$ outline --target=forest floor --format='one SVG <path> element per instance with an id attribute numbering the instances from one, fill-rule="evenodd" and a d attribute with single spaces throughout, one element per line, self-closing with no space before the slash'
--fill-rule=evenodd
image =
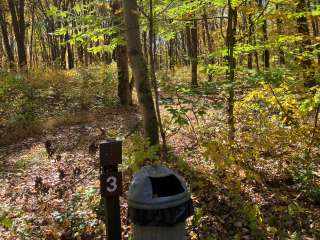
<path id="1" fill-rule="evenodd" d="M 312 198 L 308 190 L 314 186 L 294 177 L 298 174 L 295 168 L 299 162 L 293 158 L 309 145 L 305 133 L 310 130 L 291 128 L 278 128 L 258 131 L 253 125 L 237 126 L 239 138 L 235 147 L 225 147 L 226 117 L 222 108 L 224 97 L 220 94 L 203 94 L 198 99 L 198 94 L 183 98 L 183 102 L 178 96 L 169 91 L 162 94 L 163 104 L 161 108 L 166 126 L 170 155 L 165 164 L 179 172 L 189 182 L 196 213 L 187 222 L 188 239 L 194 240 L 227 239 L 320 239 L 320 199 L 318 195 Z M 99 160 L 96 150 L 89 147 L 92 143 L 102 139 L 133 134 L 124 140 L 124 155 L 123 176 L 124 193 L 121 199 L 123 238 L 130 239 L 130 224 L 127 218 L 127 191 L 133 173 L 128 162 L 130 152 L 140 129 L 141 116 L 137 107 L 125 108 L 110 106 L 91 110 L 85 109 L 75 113 L 66 120 L 55 114 L 49 113 L 36 122 L 42 127 L 35 135 L 4 144 L 0 148 L 0 239 L 104 239 L 104 228 L 99 191 Z M 320 133 L 316 131 L 314 148 L 311 149 L 311 159 L 315 166 L 311 169 L 312 183 L 318 183 L 320 175 L 319 163 L 320 153 L 318 146 Z M 195 107 L 194 102 L 217 106 L 202 115 L 202 106 Z M 45 144 L 50 141 L 53 156 L 49 156 Z M 178 111 L 188 111 L 186 115 L 171 115 Z M 242 93 L 238 92 L 238 100 L 242 99 Z"/>

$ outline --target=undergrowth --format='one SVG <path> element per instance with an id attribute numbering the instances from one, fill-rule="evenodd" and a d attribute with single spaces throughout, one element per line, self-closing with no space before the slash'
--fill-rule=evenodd
<path id="1" fill-rule="evenodd" d="M 0 141 L 2 144 L 11 142 L 15 140 L 39 133 L 47 127 L 47 122 L 54 118 L 56 122 L 55 126 L 71 123 L 71 124 L 79 120 L 73 118 L 77 112 L 91 112 L 96 111 L 107 106 L 115 106 L 118 102 L 116 93 L 117 85 L 116 71 L 114 65 L 102 65 L 85 69 L 81 68 L 76 70 L 67 71 L 63 70 L 53 70 L 49 69 L 45 70 L 36 69 L 24 74 L 15 74 L 7 72 L 0 72 L 0 134 L 2 137 Z"/>

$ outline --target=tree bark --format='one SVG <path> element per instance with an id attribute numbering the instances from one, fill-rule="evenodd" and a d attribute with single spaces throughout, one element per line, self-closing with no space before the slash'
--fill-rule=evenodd
<path id="1" fill-rule="evenodd" d="M 147 32 L 145 31 L 144 30 L 142 34 L 143 42 L 143 52 L 145 59 L 146 63 L 148 63 L 148 54 L 147 39 Z"/>
<path id="2" fill-rule="evenodd" d="M 210 34 L 208 22 L 206 11 L 204 10 L 203 18 L 205 30 L 206 35 L 207 39 L 208 50 L 209 54 L 212 54 L 213 50 L 213 42 Z M 214 64 L 214 58 L 209 56 L 209 64 Z M 211 81 L 212 81 L 212 74 L 209 73 L 208 76 L 208 80 Z"/>
<path id="3" fill-rule="evenodd" d="M 317 16 L 312 16 L 311 19 L 313 34 L 313 35 L 315 38 L 319 36 L 319 25 L 318 20 L 319 22 L 319 17 Z M 319 53 L 320 48 L 320 44 L 319 43 L 315 45 L 315 47 L 318 52 L 317 54 L 318 66 L 320 66 L 320 51 Z M 310 5 L 310 1 L 308 1 L 309 12 L 310 11 L 312 11 L 312 7 Z M 317 1 L 313 4 L 320 4 L 320 1 Z"/>
<path id="4" fill-rule="evenodd" d="M 29 62 L 30 68 L 32 68 L 33 60 L 33 45 L 34 31 L 34 27 L 35 11 L 35 4 L 36 3 L 32 2 L 32 9 L 31 26 L 31 33 L 30 40 L 29 57 Z"/>
<path id="5" fill-rule="evenodd" d="M 304 15 L 298 17 L 297 22 L 297 29 L 299 34 L 303 35 L 303 40 L 301 41 L 300 48 L 300 54 L 310 51 L 310 47 L 311 43 L 310 34 L 307 17 Z M 311 87 L 316 85 L 315 77 L 314 75 L 314 71 L 312 68 L 312 58 L 308 56 L 304 56 L 302 60 L 300 60 L 300 65 L 301 67 L 304 71 L 304 85 L 307 87 Z M 307 11 L 307 7 L 306 2 L 305 0 L 299 0 L 297 7 L 297 11 L 298 13 L 302 13 Z"/>
<path id="6" fill-rule="evenodd" d="M 68 69 L 73 69 L 74 67 L 74 52 L 72 47 L 69 41 L 69 34 L 67 33 L 65 37 L 65 41 L 67 49 L 68 57 Z"/>
<path id="7" fill-rule="evenodd" d="M 82 45 L 79 45 L 81 46 L 77 47 L 78 64 L 79 66 L 79 62 L 81 66 L 82 65 L 84 64 L 84 50 Z"/>
<path id="8" fill-rule="evenodd" d="M 263 55 L 264 61 L 264 65 L 265 69 L 269 69 L 270 67 L 270 52 L 268 48 L 265 48 Z M 264 20 L 263 23 L 262 27 L 263 33 L 263 40 L 265 45 L 268 40 L 267 22 L 267 21 L 268 20 Z"/>
<path id="9" fill-rule="evenodd" d="M 143 121 L 144 133 L 145 137 L 149 139 L 151 145 L 159 144 L 158 126 L 150 84 L 147 66 L 145 60 L 143 56 L 141 43 L 140 36 L 140 31 L 138 17 L 137 0 L 123 0 L 123 3 L 126 29 L 128 53 L 135 81 L 136 88 L 139 102 L 141 109 L 143 117 Z"/>
<path id="10" fill-rule="evenodd" d="M 189 65 L 191 63 L 192 53 L 192 46 L 191 35 L 191 31 L 189 26 L 186 26 L 185 32 L 186 34 L 186 47 L 188 58 L 187 58 L 188 60 L 187 61 Z"/>
<path id="11" fill-rule="evenodd" d="M 270 67 L 270 52 L 268 48 L 265 48 L 263 54 L 264 67 L 265 69 L 269 69 Z M 267 21 L 266 19 L 263 19 L 262 27 L 263 37 L 263 42 L 265 45 L 268 40 L 268 36 Z M 259 4 L 260 8 L 264 8 L 266 3 L 265 2 L 264 0 L 258 0 L 258 6 Z"/>
<path id="12" fill-rule="evenodd" d="M 120 104 L 124 106 L 128 106 L 132 105 L 132 94 L 130 86 L 129 77 L 128 58 L 127 47 L 124 45 L 118 45 L 115 50 L 115 56 L 117 64 L 118 80 L 118 95 L 120 102 Z M 121 10 L 122 9 L 121 2 L 118 0 L 114 0 L 112 4 L 113 24 L 116 26 L 120 26 L 124 21 L 123 16 Z M 124 37 L 124 32 L 122 30 L 122 32 L 118 34 L 117 33 L 118 37 Z"/>
<path id="13" fill-rule="evenodd" d="M 26 29 L 24 16 L 25 0 L 8 0 L 8 4 L 12 19 L 13 29 L 14 29 L 15 37 L 17 44 L 19 63 L 19 65 L 20 69 L 24 69 L 27 64 L 27 57 L 25 47 L 25 29 Z"/>
<path id="14" fill-rule="evenodd" d="M 60 48 L 60 65 L 62 69 L 66 69 L 67 68 L 66 63 L 66 51 L 67 49 L 65 44 L 62 44 Z M 65 43 L 64 40 L 65 39 L 62 35 L 60 38 L 60 43 Z"/>
<path id="15" fill-rule="evenodd" d="M 253 23 L 252 19 L 252 15 L 250 14 L 248 17 L 249 26 L 248 39 L 248 44 L 252 45 L 253 43 L 254 26 Z M 247 64 L 249 69 L 253 69 L 253 54 L 254 53 L 250 52 L 248 54 L 248 62 Z"/>
<path id="16" fill-rule="evenodd" d="M 0 22 L 2 34 L 4 45 L 8 60 L 10 69 L 14 68 L 14 54 L 12 50 L 12 48 L 10 44 L 8 31 L 7 29 L 7 25 L 5 17 L 5 13 L 3 8 L 2 6 L 2 2 L 0 2 Z"/>
<path id="17" fill-rule="evenodd" d="M 236 33 L 237 19 L 237 9 L 232 7 L 231 0 L 228 0 L 228 17 L 227 36 L 226 40 L 228 51 L 228 66 L 227 77 L 229 81 L 228 94 L 229 94 L 227 102 L 228 125 L 229 127 L 229 139 L 230 141 L 234 141 L 235 137 L 235 133 L 234 110 L 234 88 L 235 76 L 236 60 L 234 56 L 234 50 L 236 42 L 235 37 Z"/>
<path id="18" fill-rule="evenodd" d="M 157 120 L 163 145 L 163 152 L 166 159 L 167 153 L 167 151 L 166 138 L 161 119 L 161 116 L 159 104 L 159 98 L 158 85 L 155 72 L 155 45 L 156 43 L 154 38 L 155 36 L 154 28 L 153 15 L 153 0 L 149 0 L 149 50 L 150 68 L 150 72 L 151 82 L 153 86 L 155 98 L 155 103 Z"/>
<path id="19" fill-rule="evenodd" d="M 276 20 L 277 26 L 277 31 L 278 35 L 282 35 L 283 33 L 283 20 L 281 18 L 277 18 Z M 280 65 L 284 65 L 285 63 L 285 55 L 283 50 L 281 46 L 280 46 L 278 51 L 279 57 L 279 63 Z M 280 5 L 278 4 L 276 4 L 276 8 L 278 12 L 280 9 Z"/>
<path id="20" fill-rule="evenodd" d="M 192 72 L 191 87 L 195 88 L 198 87 L 197 73 L 198 63 L 198 41 L 197 24 L 197 20 L 194 20 L 193 27 L 192 25 L 191 32 L 191 62 Z"/>
<path id="21" fill-rule="evenodd" d="M 184 65 L 188 65 L 189 63 L 189 56 L 188 39 L 188 30 L 187 26 L 185 31 L 181 31 L 181 48 L 183 52 L 183 61 Z M 189 33 L 189 40 L 190 38 L 190 31 Z"/>
<path id="22" fill-rule="evenodd" d="M 169 59 L 169 66 L 170 70 L 174 71 L 175 62 L 174 55 L 174 44 L 175 40 L 174 39 L 170 39 L 169 42 L 169 47 L 168 51 Z"/>

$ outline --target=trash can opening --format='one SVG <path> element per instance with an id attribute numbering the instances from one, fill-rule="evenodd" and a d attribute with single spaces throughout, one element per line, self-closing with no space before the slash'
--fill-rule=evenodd
<path id="1" fill-rule="evenodd" d="M 179 180 L 174 174 L 163 177 L 149 177 L 150 181 L 151 181 L 152 189 L 153 195 L 152 193 L 153 198 L 164 197 L 175 195 L 179 194 L 184 192 L 184 189 Z"/>

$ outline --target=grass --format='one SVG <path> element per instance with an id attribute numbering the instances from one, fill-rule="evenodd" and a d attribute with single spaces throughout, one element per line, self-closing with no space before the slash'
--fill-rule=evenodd
<path id="1" fill-rule="evenodd" d="M 1 134 L 0 144 L 8 144 L 20 139 L 40 133 L 44 130 L 49 130 L 57 126 L 67 124 L 67 125 L 89 121 L 91 117 L 87 112 L 95 112 L 106 107 L 114 106 L 118 104 L 117 96 L 116 71 L 114 65 L 108 66 L 103 65 L 84 69 L 79 69 L 70 71 L 60 70 L 35 70 L 23 75 L 14 75 L 10 73 L 0 72 L 0 136 Z"/>
<path id="2" fill-rule="evenodd" d="M 19 170 L 25 170 L 30 168 L 35 165 L 39 165 L 44 164 L 48 157 L 46 150 L 42 147 L 44 146 L 37 146 L 32 148 L 15 161 L 15 168 Z"/>

